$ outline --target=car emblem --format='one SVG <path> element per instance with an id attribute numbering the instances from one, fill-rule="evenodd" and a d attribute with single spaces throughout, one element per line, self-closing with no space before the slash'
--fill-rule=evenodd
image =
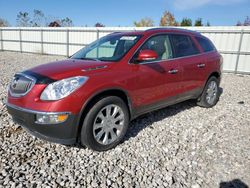
<path id="1" fill-rule="evenodd" d="M 14 90 L 16 88 L 19 78 L 15 77 L 12 82 L 11 86 Z"/>

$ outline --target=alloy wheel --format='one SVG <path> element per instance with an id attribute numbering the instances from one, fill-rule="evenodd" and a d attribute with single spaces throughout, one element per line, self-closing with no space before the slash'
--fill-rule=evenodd
<path id="1" fill-rule="evenodd" d="M 206 99 L 207 103 L 211 105 L 214 104 L 215 101 L 217 96 L 218 91 L 218 87 L 216 82 L 215 81 L 211 81 L 208 86 L 206 93 Z"/>
<path id="2" fill-rule="evenodd" d="M 104 107 L 99 111 L 94 121 L 93 128 L 93 134 L 96 141 L 101 144 L 106 145 L 110 144 L 116 141 L 119 137 L 123 129 L 125 120 L 124 113 L 121 108 L 118 105 L 112 104 Z"/>

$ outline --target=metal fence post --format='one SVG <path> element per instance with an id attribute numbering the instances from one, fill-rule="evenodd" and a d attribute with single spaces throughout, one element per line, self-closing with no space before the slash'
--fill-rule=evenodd
<path id="1" fill-rule="evenodd" d="M 40 33 L 41 31 L 41 54 L 44 54 L 44 50 L 43 39 L 43 29 L 41 29 Z"/>
<path id="2" fill-rule="evenodd" d="M 20 27 L 19 31 L 19 35 L 20 49 L 21 54 L 23 50 L 22 49 L 22 32 Z"/>
<path id="3" fill-rule="evenodd" d="M 66 33 L 67 31 L 66 38 L 66 42 L 67 44 L 66 43 L 67 47 L 66 45 L 67 53 L 67 57 L 69 57 L 69 29 L 67 29 Z"/>
<path id="4" fill-rule="evenodd" d="M 1 41 L 1 51 L 5 50 L 4 49 L 3 44 L 3 40 L 2 29 L 0 29 L 0 33 Z"/>
<path id="5" fill-rule="evenodd" d="M 236 62 L 235 69 L 234 73 L 236 74 L 238 70 L 239 59 L 240 57 L 242 43 L 244 31 L 245 30 L 241 29 L 240 39 L 238 48 Z"/>
<path id="6" fill-rule="evenodd" d="M 96 37 L 98 41 L 99 38 L 99 29 L 97 29 L 96 32 Z"/>
<path id="7" fill-rule="evenodd" d="M 99 38 L 99 28 L 98 30 L 97 28 L 96 33 L 97 41 Z M 97 59 L 99 56 L 99 48 L 97 48 Z"/>

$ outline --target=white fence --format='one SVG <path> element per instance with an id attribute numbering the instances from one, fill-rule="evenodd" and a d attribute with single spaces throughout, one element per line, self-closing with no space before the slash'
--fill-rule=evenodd
<path id="1" fill-rule="evenodd" d="M 90 27 L 82 28 L 44 28 L 18 28 L 15 27 L 11 28 L 0 28 L 0 50 L 35 53 L 59 55 L 70 56 L 82 47 L 99 38 L 113 32 L 137 30 L 144 30 L 150 28 L 121 27 L 90 28 Z M 199 31 L 204 35 L 211 39 L 224 58 L 223 71 L 228 72 L 243 73 L 250 74 L 250 27 L 239 27 L 233 26 L 231 27 L 188 27 L 188 29 Z"/>

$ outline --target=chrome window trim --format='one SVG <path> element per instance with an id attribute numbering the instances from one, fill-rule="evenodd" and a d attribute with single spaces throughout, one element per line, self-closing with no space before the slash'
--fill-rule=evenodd
<path id="1" fill-rule="evenodd" d="M 150 64 L 155 63 L 159 63 L 169 61 L 176 60 L 184 58 L 197 56 L 202 55 L 213 52 L 215 52 L 218 50 L 214 49 L 213 51 L 203 52 L 198 51 L 200 52 L 200 53 L 187 56 L 172 58 L 167 59 L 163 60 L 159 60 L 147 62 L 138 63 L 138 65 Z M 137 52 L 147 41 L 149 39 L 152 37 L 159 35 L 175 34 L 178 35 L 178 34 L 181 35 L 186 35 L 184 34 L 175 33 L 169 32 L 158 32 L 160 33 L 156 33 L 152 35 L 151 35 L 145 39 L 143 43 L 138 47 L 128 61 L 128 64 L 135 64 L 130 62 L 131 60 Z M 190 35 L 185 34 L 188 36 Z M 194 36 L 195 38 L 195 35 Z"/>
<path id="2" fill-rule="evenodd" d="M 45 115 L 56 115 L 65 114 L 69 115 L 72 113 L 67 111 L 63 112 L 54 112 L 38 111 L 29 109 L 21 107 L 8 103 L 6 103 L 6 106 L 12 108 L 13 108 L 20 111 L 34 114 Z"/>
<path id="3" fill-rule="evenodd" d="M 212 50 L 214 51 L 204 52 L 197 54 L 186 56 L 174 58 L 163 60 L 148 62 L 137 63 L 139 64 L 137 65 L 150 64 L 155 63 L 159 63 L 169 61 L 181 59 L 186 58 L 192 57 L 196 56 L 203 55 L 213 52 L 216 52 L 216 50 Z M 134 63 L 130 63 L 128 64 L 132 64 Z"/>
<path id="4" fill-rule="evenodd" d="M 29 79 L 33 82 L 32 83 L 29 89 L 24 93 L 20 94 L 16 94 L 11 91 L 10 86 L 11 88 L 11 84 L 13 80 L 13 78 L 11 81 L 8 88 L 9 91 L 11 96 L 16 97 L 20 97 L 24 96 L 28 93 L 29 93 L 32 88 L 33 88 L 36 83 L 36 78 L 33 77 L 25 74 L 23 73 L 17 73 L 14 75 L 20 75 Z"/>

